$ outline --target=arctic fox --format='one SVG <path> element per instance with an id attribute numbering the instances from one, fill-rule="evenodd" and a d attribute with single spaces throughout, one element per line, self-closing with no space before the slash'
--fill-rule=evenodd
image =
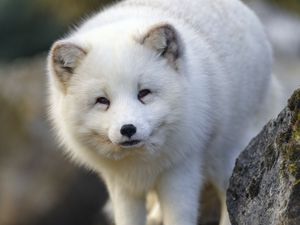
<path id="1" fill-rule="evenodd" d="M 199 202 L 199 193 L 205 181 L 210 181 L 216 186 L 222 200 L 222 216 L 220 224 L 225 225 L 230 224 L 226 210 L 225 193 L 236 157 L 271 115 L 261 107 L 264 101 L 272 102 L 267 97 L 272 90 L 273 79 L 271 74 L 272 56 L 271 49 L 261 24 L 253 12 L 238 0 L 127 0 L 115 4 L 89 19 L 67 37 L 56 42 L 51 49 L 48 60 L 50 103 L 50 115 L 58 137 L 74 160 L 98 172 L 106 183 L 112 203 L 115 225 L 144 225 L 147 219 L 145 201 L 148 192 L 156 193 L 159 205 L 149 215 L 148 224 L 163 222 L 164 225 L 197 225 Z"/>

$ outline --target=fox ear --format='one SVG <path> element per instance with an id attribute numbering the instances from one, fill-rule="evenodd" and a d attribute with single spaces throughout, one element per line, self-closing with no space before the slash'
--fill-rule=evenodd
<path id="1" fill-rule="evenodd" d="M 166 24 L 162 24 L 152 27 L 144 36 L 141 41 L 141 45 L 142 44 L 147 47 L 156 51 L 160 56 L 165 58 L 167 59 L 169 63 L 176 67 L 176 63 L 177 59 L 181 56 L 181 47 L 182 47 L 177 33 L 175 29 L 172 25 Z"/>
<path id="2" fill-rule="evenodd" d="M 68 82 L 72 76 L 75 70 L 80 63 L 82 59 L 86 56 L 87 52 L 82 48 L 75 44 L 63 41 L 57 41 L 53 46 L 50 52 L 49 59 L 50 69 L 61 87 L 64 89 L 66 89 Z"/>

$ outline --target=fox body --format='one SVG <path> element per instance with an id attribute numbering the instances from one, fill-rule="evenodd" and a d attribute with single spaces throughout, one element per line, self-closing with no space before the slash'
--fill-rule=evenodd
<path id="1" fill-rule="evenodd" d="M 156 192 L 159 204 L 149 216 L 147 224 L 163 222 L 164 225 L 197 225 L 199 195 L 204 181 L 211 181 L 217 188 L 223 203 L 221 225 L 229 224 L 225 201 L 225 194 L 229 179 L 236 157 L 272 114 L 262 107 L 264 101 L 270 102 L 276 99 L 268 99 L 272 90 L 271 66 L 272 62 L 271 49 L 261 25 L 256 16 L 238 0 L 187 0 L 183 2 L 179 0 L 127 0 L 111 6 L 89 19 L 67 37 L 56 42 L 51 49 L 48 60 L 50 105 L 50 116 L 59 139 L 74 160 L 98 172 L 106 183 L 112 203 L 115 225 L 142 225 L 146 223 L 145 195 L 151 191 Z"/>

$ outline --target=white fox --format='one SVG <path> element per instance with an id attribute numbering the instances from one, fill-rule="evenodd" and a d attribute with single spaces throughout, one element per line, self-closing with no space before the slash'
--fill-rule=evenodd
<path id="1" fill-rule="evenodd" d="M 213 182 L 219 192 L 222 203 L 222 215 L 220 224 L 226 225 L 230 224 L 227 213 L 225 201 L 226 190 L 236 157 L 272 114 L 276 112 L 275 108 L 276 98 L 272 95 L 274 79 L 271 74 L 272 56 L 271 49 L 259 20 L 243 3 L 237 0 L 126 0 L 107 8 L 84 23 L 68 36 L 54 44 L 49 55 L 49 63 L 50 115 L 58 137 L 74 160 L 97 171 L 106 183 L 112 203 L 115 225 L 146 225 L 146 216 L 145 197 L 151 191 L 157 194 L 158 201 L 154 211 L 148 216 L 148 224 L 161 223 L 165 225 L 196 225 L 198 216 L 199 194 L 205 181 Z M 267 100 L 269 109 L 261 107 Z"/>

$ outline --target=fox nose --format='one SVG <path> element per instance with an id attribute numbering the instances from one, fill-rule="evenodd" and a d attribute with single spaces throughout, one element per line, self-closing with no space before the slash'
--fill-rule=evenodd
<path id="1" fill-rule="evenodd" d="M 136 127 L 132 124 L 125 124 L 127 125 L 123 125 L 120 130 L 120 132 L 123 136 L 127 136 L 129 138 L 135 134 L 136 132 Z"/>

